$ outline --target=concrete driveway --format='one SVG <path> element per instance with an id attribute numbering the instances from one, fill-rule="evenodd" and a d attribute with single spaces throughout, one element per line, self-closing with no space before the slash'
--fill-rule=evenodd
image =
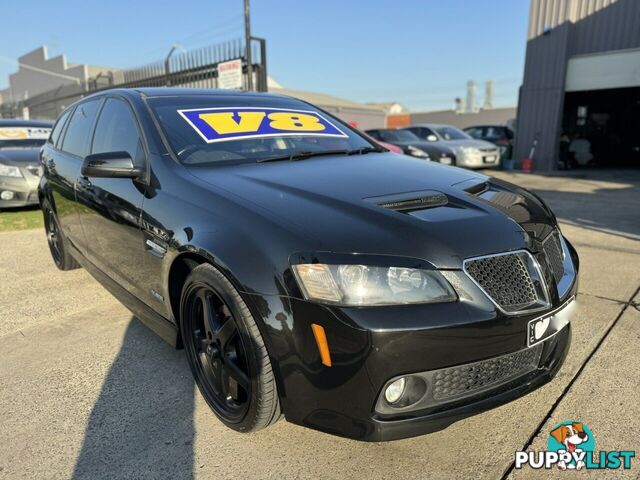
<path id="1" fill-rule="evenodd" d="M 242 435 L 226 429 L 216 420 L 195 389 L 183 352 L 171 349 L 129 313 L 84 271 L 58 272 L 51 262 L 42 230 L 0 233 L 0 478 L 232 478 L 457 478 L 574 478 L 570 472 L 513 470 L 514 451 L 524 449 L 544 449 L 551 427 L 563 420 L 584 421 L 594 433 L 597 450 L 640 450 L 640 294 L 640 175 L 618 172 L 580 177 L 496 173 L 501 177 L 534 189 L 556 209 L 564 234 L 576 245 L 581 257 L 581 310 L 573 323 L 574 339 L 568 359 L 556 379 L 536 392 L 500 408 L 460 422 L 439 433 L 383 444 L 368 444 L 334 437 L 282 422 L 258 434 Z M 640 471 L 640 458 L 634 459 L 632 471 L 582 472 L 584 478 L 637 478 Z"/>

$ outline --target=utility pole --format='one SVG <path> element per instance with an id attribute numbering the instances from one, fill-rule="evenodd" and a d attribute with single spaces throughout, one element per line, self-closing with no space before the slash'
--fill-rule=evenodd
<path id="1" fill-rule="evenodd" d="M 251 40 L 250 17 L 250 8 L 249 4 L 250 0 L 244 0 L 245 33 L 246 54 L 247 70 L 247 88 L 249 91 L 253 91 L 253 76 L 252 69 L 251 46 Z"/>

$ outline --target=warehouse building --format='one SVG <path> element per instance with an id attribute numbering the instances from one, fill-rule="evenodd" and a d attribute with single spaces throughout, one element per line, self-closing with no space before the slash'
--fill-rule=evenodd
<path id="1" fill-rule="evenodd" d="M 525 70 L 519 98 L 515 156 L 517 160 L 533 157 L 535 170 L 548 171 L 566 167 L 595 167 L 640 168 L 640 52 L 640 0 L 531 0 Z"/>
<path id="2" fill-rule="evenodd" d="M 297 98 L 321 108 L 334 115 L 350 125 L 357 128 L 364 130 L 376 128 L 381 128 L 385 126 L 386 114 L 384 107 L 376 105 L 372 105 L 360 103 L 337 97 L 321 93 L 287 89 L 275 87 L 269 84 L 269 92 L 285 95 Z"/>

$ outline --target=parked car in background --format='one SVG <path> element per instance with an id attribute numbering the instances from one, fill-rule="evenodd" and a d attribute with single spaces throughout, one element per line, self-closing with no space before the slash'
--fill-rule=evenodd
<path id="1" fill-rule="evenodd" d="M 403 154 L 403 149 L 393 144 L 385 142 L 381 140 L 375 138 L 364 131 L 360 130 L 360 133 L 364 136 L 368 138 L 368 139 L 377 143 L 390 151 L 394 153 Z M 352 125 L 349 123 L 350 126 L 354 126 Z"/>
<path id="2" fill-rule="evenodd" d="M 464 132 L 476 139 L 488 141 L 496 145 L 500 151 L 501 159 L 512 159 L 513 147 L 514 133 L 509 127 L 502 125 L 483 125 L 481 126 L 473 126 L 465 128 Z"/>
<path id="3" fill-rule="evenodd" d="M 51 123 L 37 121 L 5 119 L 0 119 L 0 209 L 4 208 L 19 207 L 38 204 L 37 188 L 42 171 L 39 162 L 39 150 L 51 133 Z"/>
<path id="4" fill-rule="evenodd" d="M 414 134 L 421 139 L 431 144 L 441 144 L 451 149 L 455 155 L 456 161 L 456 166 L 468 168 L 481 168 L 494 167 L 500 165 L 500 154 L 498 149 L 494 144 L 481 140 L 476 140 L 461 130 L 451 125 L 426 124 L 402 128 L 404 130 Z"/>
<path id="5" fill-rule="evenodd" d="M 399 147 L 395 145 L 382 141 L 378 140 L 377 142 L 381 145 L 386 148 L 390 151 L 394 153 L 398 153 L 400 154 L 404 153 L 402 149 L 402 148 Z"/>
<path id="6" fill-rule="evenodd" d="M 403 150 L 403 152 L 408 155 L 450 165 L 456 163 L 451 149 L 435 145 L 419 138 L 415 135 L 404 130 L 392 129 L 372 129 L 365 132 L 377 140 L 395 145 Z"/>

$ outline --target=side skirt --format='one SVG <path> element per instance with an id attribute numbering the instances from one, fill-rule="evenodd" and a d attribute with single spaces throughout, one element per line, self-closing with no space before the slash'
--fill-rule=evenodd
<path id="1" fill-rule="evenodd" d="M 122 287 L 87 259 L 69 241 L 70 252 L 73 256 L 81 265 L 86 270 L 120 302 L 126 307 L 144 324 L 174 348 L 178 348 L 178 329 L 176 325 L 154 311 L 148 306 Z"/>

